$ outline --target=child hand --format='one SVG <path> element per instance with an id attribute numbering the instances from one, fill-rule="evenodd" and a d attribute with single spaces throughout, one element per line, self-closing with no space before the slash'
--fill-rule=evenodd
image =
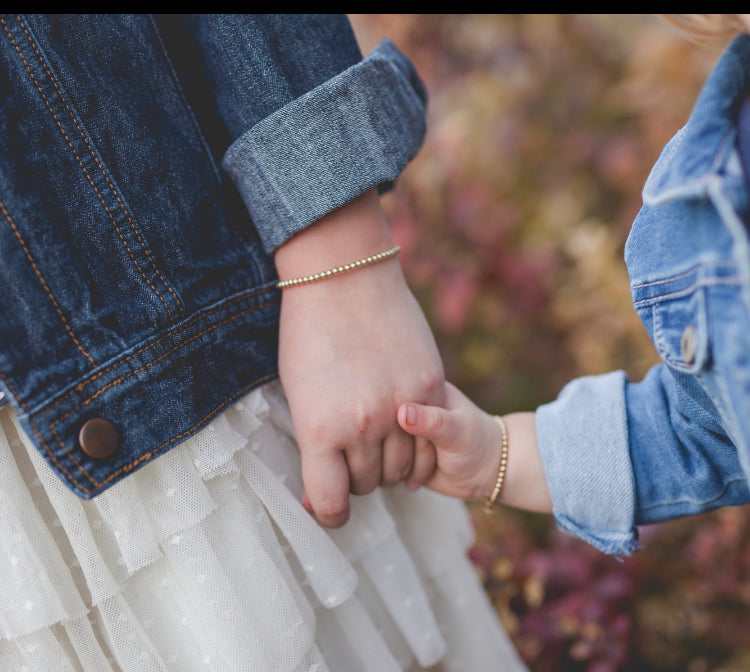
<path id="1" fill-rule="evenodd" d="M 500 427 L 495 418 L 478 407 L 452 384 L 446 382 L 444 407 L 426 405 L 410 402 L 400 405 L 397 416 L 400 426 L 410 434 L 427 440 L 434 446 L 437 456 L 437 470 L 426 484 L 428 488 L 449 496 L 465 499 L 480 499 L 489 497 L 497 480 L 502 440 Z M 503 417 L 508 431 L 509 448 L 506 478 L 499 500 L 508 505 L 532 511 L 551 513 L 552 505 L 536 440 L 534 413 L 515 413 Z"/>
<path id="2" fill-rule="evenodd" d="M 476 499 L 488 496 L 494 485 L 500 458 L 501 436 L 498 424 L 493 417 L 480 409 L 453 385 L 446 383 L 444 408 L 410 402 L 401 405 L 397 415 L 399 423 L 404 430 L 416 437 L 422 437 L 433 444 L 437 452 L 438 469 L 426 486 L 444 494 L 465 499 Z"/>

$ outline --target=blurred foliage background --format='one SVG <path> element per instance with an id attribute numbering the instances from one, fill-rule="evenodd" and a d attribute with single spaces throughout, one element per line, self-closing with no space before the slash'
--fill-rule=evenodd
<path id="1" fill-rule="evenodd" d="M 429 92 L 429 131 L 423 148 L 384 203 L 409 281 L 432 325 L 449 379 L 489 412 L 527 411 L 555 398 L 565 382 L 577 376 L 623 369 L 636 381 L 658 359 L 630 301 L 622 248 L 639 205 L 641 188 L 662 147 L 685 122 L 700 87 L 721 52 L 720 46 L 697 45 L 655 15 L 474 15 L 350 14 L 364 54 L 386 36 L 413 60 Z M 642 550 L 627 559 L 611 558 L 556 530 L 550 517 L 503 510 L 490 519 L 472 508 L 478 534 L 471 557 L 501 618 L 531 670 L 604 672 L 618 670 L 699 672 L 750 670 L 750 511 L 742 507 L 641 529 Z"/>

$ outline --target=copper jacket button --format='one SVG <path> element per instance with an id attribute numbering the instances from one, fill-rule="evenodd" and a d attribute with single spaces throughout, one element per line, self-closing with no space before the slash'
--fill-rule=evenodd
<path id="1" fill-rule="evenodd" d="M 119 437 L 116 429 L 112 423 L 104 419 L 96 418 L 88 421 L 81 427 L 78 438 L 80 446 L 84 453 L 95 459 L 105 459 L 111 457 L 117 450 L 119 446 Z"/>

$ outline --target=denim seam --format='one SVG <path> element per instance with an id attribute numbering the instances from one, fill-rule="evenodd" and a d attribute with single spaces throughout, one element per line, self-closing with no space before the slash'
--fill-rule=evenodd
<path id="1" fill-rule="evenodd" d="M 163 57 L 168 66 L 172 81 L 176 91 L 180 98 L 187 113 L 190 118 L 193 129 L 200 139 L 203 150 L 217 180 L 220 181 L 220 170 L 196 119 L 192 109 L 184 93 L 174 66 L 162 39 L 161 33 L 152 13 L 148 13 L 148 19 L 161 51 Z"/>
<path id="2" fill-rule="evenodd" d="M 700 354 L 699 360 L 691 364 L 686 364 L 683 360 L 673 358 L 669 351 L 666 339 L 663 338 L 661 326 L 663 321 L 659 307 L 659 302 L 653 304 L 652 309 L 652 318 L 654 326 L 654 342 L 661 357 L 667 362 L 671 364 L 678 370 L 682 372 L 692 372 L 698 379 L 697 372 L 703 366 L 705 357 L 705 349 L 696 353 L 696 360 Z M 705 295 L 700 295 L 695 298 L 700 302 L 698 308 L 705 312 L 706 308 L 705 304 L 706 300 Z M 697 283 L 696 287 L 700 288 L 700 283 Z M 703 332 L 703 325 L 699 325 L 701 329 Z"/>
<path id="3" fill-rule="evenodd" d="M 46 282 L 27 246 L 21 234 L 2 201 L 0 201 L 0 210 L 12 229 L 14 234 L 30 264 L 59 317 L 66 331 L 83 356 L 89 361 L 92 366 L 96 366 L 96 363 L 89 353 L 85 350 L 76 336 L 66 318 L 62 310 Z"/>
<path id="4" fill-rule="evenodd" d="M 706 278 L 698 281 L 680 290 L 639 300 L 633 303 L 634 307 L 637 307 L 651 303 L 658 303 L 662 300 L 675 298 L 689 294 L 694 291 L 701 288 L 721 286 L 732 286 L 741 287 L 743 283 L 739 280 L 731 278 Z"/>
<path id="5" fill-rule="evenodd" d="M 664 344 L 661 329 L 661 319 L 655 303 L 651 308 L 652 314 L 652 319 L 654 327 L 654 341 L 660 355 L 672 363 L 676 364 L 669 355 Z"/>
<path id="6" fill-rule="evenodd" d="M 88 404 L 94 399 L 131 376 L 136 374 L 154 365 L 183 347 L 209 332 L 226 324 L 241 316 L 253 311 L 261 309 L 278 302 L 279 301 L 275 299 L 265 303 L 250 307 L 213 325 L 206 328 L 170 349 L 138 368 L 106 384 L 100 388 L 67 412 L 50 423 L 50 428 L 54 431 L 53 426 L 58 424 L 66 419 L 77 411 L 81 407 Z M 118 363 L 118 365 L 124 364 L 132 355 Z"/>
<path id="7" fill-rule="evenodd" d="M 172 314 L 166 301 L 146 275 L 141 266 L 135 258 L 113 215 L 82 161 L 49 101 L 27 61 L 9 30 L 6 21 L 0 18 L 2 24 L 8 37 L 13 45 L 16 52 L 22 61 L 33 82 L 40 94 L 47 108 L 72 152 L 85 177 L 93 189 L 113 225 L 131 260 L 135 265 L 140 274 L 151 289 L 157 296 L 164 306 L 171 321 Z M 20 16 L 15 17 L 22 27 L 35 51 L 36 49 Z M 135 234 L 139 239 L 148 259 L 153 264 L 140 236 L 130 219 Z M 52 78 L 53 84 L 59 93 L 64 104 L 71 111 L 55 82 Z M 42 65 L 50 76 L 46 65 L 37 50 L 37 55 L 41 61 Z M 92 151 L 92 156 L 95 162 L 99 162 Z M 119 201 L 119 195 L 114 191 L 115 198 Z M 128 212 L 124 210 L 126 217 L 130 220 Z M 109 182 L 108 177 L 105 173 L 104 178 Z M 78 126 L 74 117 L 73 122 Z"/>
<path id="8" fill-rule="evenodd" d="M 697 272 L 698 269 L 706 266 L 706 264 L 697 264 L 686 271 L 675 276 L 659 280 L 639 284 L 631 286 L 631 290 L 634 290 L 661 284 L 665 284 L 688 276 Z M 716 267 L 732 267 L 737 264 L 731 260 L 717 260 L 709 265 Z"/>
<path id="9" fill-rule="evenodd" d="M 24 411 L 28 413 L 28 409 L 13 385 L 10 382 L 7 376 L 0 369 L 0 379 L 2 379 L 11 394 L 19 405 Z"/>
<path id="10" fill-rule="evenodd" d="M 38 49 L 21 17 L 16 17 L 22 27 L 32 48 L 62 101 L 72 122 L 78 131 L 90 154 L 127 219 L 150 264 L 163 284 L 173 297 L 179 309 L 179 313 L 183 315 L 184 309 L 182 303 L 153 260 L 151 254 L 134 222 L 128 209 L 123 202 L 108 173 L 104 168 L 92 147 L 78 120 L 74 114 L 48 66 Z"/>
<path id="11" fill-rule="evenodd" d="M 69 482 L 87 494 L 107 483 L 124 472 L 130 471 L 143 461 L 147 461 L 162 452 L 166 447 L 188 435 L 204 422 L 206 418 L 210 416 L 256 385 L 272 379 L 277 376 L 277 371 L 256 379 L 223 401 L 217 406 L 202 416 L 193 426 L 118 469 L 100 482 L 95 481 L 80 465 L 67 448 L 63 445 L 65 451 L 75 464 L 83 473 L 95 488 L 87 488 L 80 484 L 57 459 L 50 449 L 43 437 L 31 421 L 29 421 L 36 436 L 55 465 L 67 478 Z"/>
<path id="12" fill-rule="evenodd" d="M 99 488 L 124 472 L 128 472 L 142 462 L 147 461 L 155 457 L 171 444 L 182 439 L 192 432 L 208 418 L 243 394 L 248 390 L 277 376 L 277 371 L 256 379 L 223 401 L 217 406 L 200 418 L 192 427 L 173 437 L 159 446 L 148 452 L 112 473 L 106 478 L 96 484 Z M 81 488 L 88 493 L 92 491 Z"/>
<path id="13" fill-rule="evenodd" d="M 737 412 L 732 403 L 726 403 L 719 405 L 717 399 L 707 388 L 707 386 L 702 379 L 702 377 L 698 377 L 698 381 L 704 389 L 721 416 L 726 422 L 725 427 L 737 427 L 739 423 L 737 419 Z M 716 376 L 716 385 L 720 388 L 719 392 L 724 395 L 724 399 L 732 399 L 728 389 L 726 381 L 722 376 Z M 743 439 L 741 432 L 738 437 L 739 441 L 735 440 L 735 437 L 730 437 L 730 439 L 735 446 Z M 726 415 L 731 415 L 731 422 L 727 422 Z M 745 383 L 745 388 L 747 380 L 745 376 L 745 381 L 739 381 Z M 747 445 L 743 447 L 747 450 Z"/>
<path id="14" fill-rule="evenodd" d="M 703 504 L 709 504 L 721 498 L 732 485 L 736 483 L 746 483 L 747 479 L 743 477 L 741 478 L 733 479 L 726 482 L 724 488 L 715 496 L 709 500 L 704 501 Z M 648 506 L 638 507 L 640 511 L 650 511 L 654 509 L 662 508 L 674 504 L 696 504 L 691 500 L 685 499 L 681 499 L 670 502 L 669 505 L 665 504 L 655 504 Z"/>
<path id="15" fill-rule="evenodd" d="M 160 32 L 153 15 L 149 13 L 148 17 L 157 40 L 161 48 L 162 54 L 169 68 L 175 88 L 191 121 L 195 133 L 200 139 L 204 153 L 212 167 L 218 183 L 222 183 L 221 172 L 196 119 L 192 109 L 185 95 L 171 59 L 164 45 Z M 265 265 L 259 258 L 253 246 L 243 231 L 238 227 L 229 213 L 225 213 L 230 227 L 240 241 L 254 258 L 260 270 L 263 283 L 269 282 Z"/>
<path id="16" fill-rule="evenodd" d="M 61 397 L 50 404 L 48 408 L 52 408 L 61 403 L 73 394 L 81 391 L 84 387 L 93 382 L 114 368 L 131 360 L 146 351 L 156 346 L 165 339 L 177 334 L 193 325 L 198 321 L 234 304 L 269 290 L 268 287 L 260 287 L 246 292 L 224 303 L 197 314 L 184 324 L 179 324 L 159 337 L 155 341 L 140 348 L 123 359 L 119 359 L 103 369 L 94 373 L 88 378 L 77 383 L 66 393 Z M 37 414 L 36 410 L 31 414 Z"/>
<path id="17" fill-rule="evenodd" d="M 164 443 L 114 472 L 101 482 L 97 482 L 78 461 L 62 440 L 54 427 L 83 406 L 89 403 L 103 392 L 121 383 L 130 377 L 150 367 L 195 340 L 209 332 L 226 324 L 250 312 L 261 309 L 279 301 L 275 299 L 265 303 L 248 308 L 218 323 L 207 328 L 137 369 L 131 371 L 101 388 L 66 413 L 52 421 L 49 426 L 51 432 L 65 453 L 87 479 L 95 488 L 104 484 L 124 471 L 132 469 L 139 462 L 149 458 L 158 452 L 165 446 L 177 439 L 189 433 L 205 419 L 223 405 L 227 403 L 250 387 L 266 379 L 272 378 L 276 373 L 267 375 L 257 379 L 224 401 L 216 408 L 206 414 L 190 429 Z M 69 481 L 88 494 L 91 490 L 82 486 L 59 462 L 43 437 L 37 429 L 31 416 L 29 422 L 42 445 L 52 461 L 67 477 Z M 109 369 L 124 363 L 141 352 L 156 345 L 153 343 L 110 367 Z M 56 401 L 53 405 L 59 404 L 65 398 L 76 390 L 72 390 L 66 396 Z M 245 297 L 239 297 L 234 303 Z M 185 324 L 183 329 L 190 325 Z M 197 316 L 192 322 L 197 321 Z M 103 375 L 103 371 L 97 375 Z"/>
<path id="18" fill-rule="evenodd" d="M 649 206 L 658 206 L 676 199 L 701 198 L 709 198 L 711 183 L 719 170 L 725 162 L 725 152 L 730 151 L 734 137 L 734 130 L 731 126 L 723 137 L 707 171 L 698 177 L 690 179 L 681 184 L 668 187 L 662 191 L 657 192 L 648 189 L 651 180 L 650 176 L 643 190 L 643 199 L 645 204 Z M 680 146 L 683 138 L 680 138 Z"/>

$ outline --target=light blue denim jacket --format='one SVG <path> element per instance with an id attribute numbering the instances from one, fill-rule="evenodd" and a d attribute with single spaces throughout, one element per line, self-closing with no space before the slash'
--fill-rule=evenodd
<path id="1" fill-rule="evenodd" d="M 624 251 L 633 302 L 662 360 L 639 382 L 630 382 L 623 371 L 576 379 L 567 385 L 556 400 L 539 408 L 535 425 L 558 526 L 610 554 L 630 554 L 638 548 L 638 526 L 750 501 L 750 250 L 748 235 L 748 192 L 737 149 L 737 110 L 750 85 L 750 38 L 742 35 L 729 46 L 707 80 L 685 127 L 666 145 L 643 189 L 643 206 L 635 220 Z"/>

